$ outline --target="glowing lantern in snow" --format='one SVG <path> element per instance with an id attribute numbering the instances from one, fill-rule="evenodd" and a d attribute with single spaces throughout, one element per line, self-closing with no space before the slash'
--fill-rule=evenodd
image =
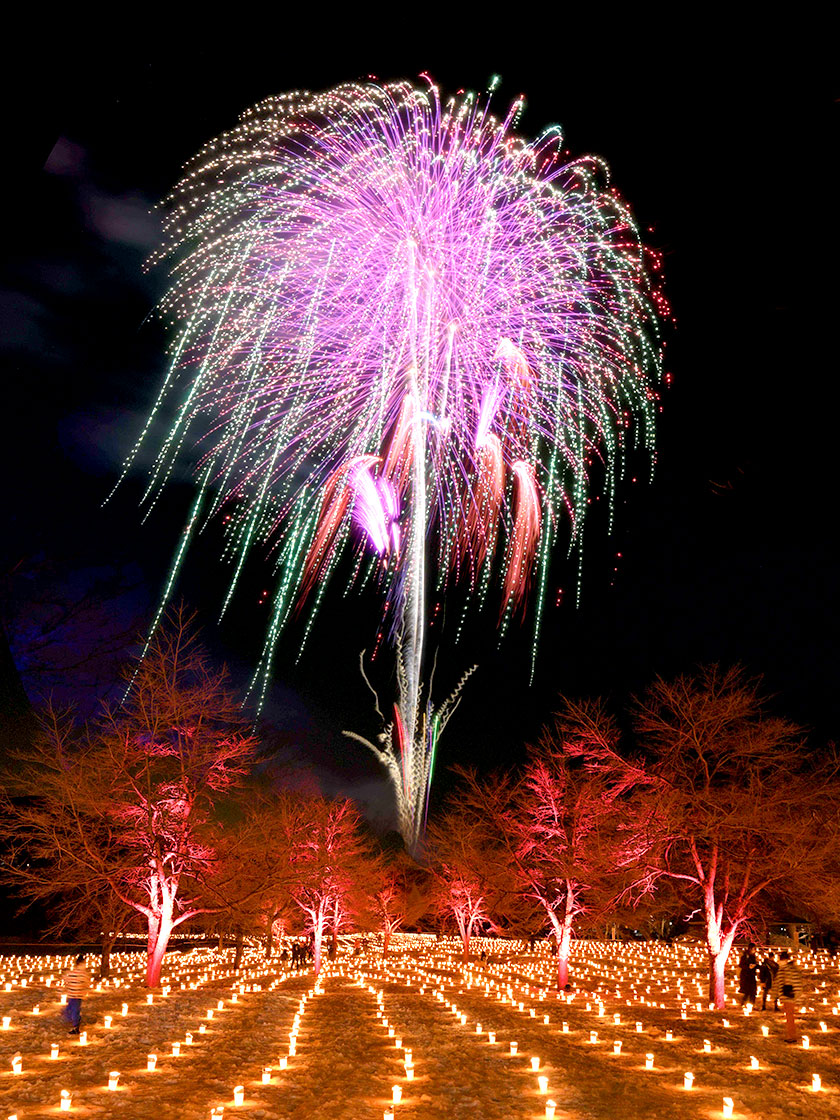
<path id="1" fill-rule="evenodd" d="M 118 1087 L 119 1071 L 112 1071 L 109 1073 L 108 1088 L 111 1091 L 116 1091 Z"/>

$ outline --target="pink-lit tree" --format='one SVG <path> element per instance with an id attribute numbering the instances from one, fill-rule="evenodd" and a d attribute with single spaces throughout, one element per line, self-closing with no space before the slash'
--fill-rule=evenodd
<path id="1" fill-rule="evenodd" d="M 721 1010 L 725 1003 L 725 967 L 735 938 L 762 909 L 771 896 L 786 898 L 796 906 L 820 905 L 820 895 L 836 877 L 836 855 L 840 833 L 840 792 L 837 757 L 832 749 L 818 755 L 807 747 L 800 728 L 770 713 L 760 693 L 760 682 L 748 678 L 742 670 L 711 666 L 669 682 L 658 678 L 636 708 L 636 732 L 651 761 L 648 769 L 655 784 L 649 787 L 651 835 L 659 860 L 651 865 L 651 879 L 665 875 L 685 885 L 703 916 L 709 963 L 709 1001 Z"/>
<path id="2" fill-rule="evenodd" d="M 493 925 L 492 916 L 505 890 L 505 867 L 498 857 L 496 840 L 490 819 L 475 810 L 475 805 L 460 791 L 450 799 L 445 810 L 429 823 L 428 848 L 434 880 L 431 894 L 433 906 L 440 916 L 454 920 L 462 942 L 464 959 L 468 960 L 471 940 L 475 933 L 486 925 Z"/>
<path id="3" fill-rule="evenodd" d="M 427 912 L 430 902 L 421 879 L 422 871 L 407 854 L 398 854 L 394 859 L 380 862 L 372 871 L 373 885 L 370 906 L 383 937 L 382 953 L 386 957 L 393 934 L 407 925 L 411 926 Z"/>
<path id="4" fill-rule="evenodd" d="M 216 858 L 212 821 L 214 802 L 235 788 L 254 759 L 255 740 L 244 732 L 244 713 L 227 686 L 225 673 L 211 668 L 192 631 L 191 620 L 182 609 L 173 611 L 138 668 L 124 705 L 108 709 L 95 725 L 78 735 L 68 719 L 51 713 L 44 719 L 37 743 L 21 762 L 5 801 L 6 827 L 14 838 L 14 851 L 8 876 L 25 898 L 34 899 L 61 890 L 111 891 L 127 906 L 143 916 L 147 927 L 147 985 L 158 985 L 162 962 L 173 930 L 196 915 L 218 908 L 207 900 L 206 884 L 213 875 Z"/>
<path id="5" fill-rule="evenodd" d="M 314 972 L 317 976 L 321 969 L 325 933 L 330 929 L 335 937 L 356 906 L 366 878 L 370 858 L 368 845 L 361 832 L 359 813 L 348 799 L 332 799 L 284 793 L 280 809 L 290 854 L 291 879 L 289 893 L 304 915 L 313 939 Z"/>
<path id="6" fill-rule="evenodd" d="M 642 768 L 617 761 L 605 766 L 606 753 L 617 732 L 597 705 L 566 705 L 551 725 L 546 727 L 521 777 L 498 774 L 482 780 L 473 772 L 463 772 L 465 786 L 461 797 L 467 813 L 495 838 L 494 874 L 503 878 L 501 896 L 513 894 L 538 906 L 557 944 L 557 989 L 567 986 L 572 937 L 578 924 L 608 913 L 619 897 L 631 894 L 640 876 L 637 871 L 640 846 L 637 811 L 630 797 L 635 786 L 645 778 Z"/>

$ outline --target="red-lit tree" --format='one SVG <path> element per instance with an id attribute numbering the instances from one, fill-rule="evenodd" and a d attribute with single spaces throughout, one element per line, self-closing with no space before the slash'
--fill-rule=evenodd
<path id="1" fill-rule="evenodd" d="M 294 794 L 282 794 L 280 807 L 290 858 L 291 881 L 288 892 L 306 917 L 313 939 L 314 972 L 318 975 L 321 968 L 325 932 L 330 929 L 335 937 L 357 904 L 357 896 L 362 891 L 370 858 L 369 847 L 360 830 L 360 818 L 354 805 L 346 799 L 328 800 L 324 798 Z"/>
<path id="2" fill-rule="evenodd" d="M 389 860 L 381 860 L 372 870 L 373 886 L 370 905 L 383 936 L 383 956 L 387 955 L 390 941 L 394 933 L 407 925 L 411 926 L 422 918 L 429 908 L 429 900 L 421 882 L 422 871 L 407 853 L 399 853 Z"/>
<path id="3" fill-rule="evenodd" d="M 255 740 L 245 733 L 242 708 L 228 689 L 224 671 L 213 671 L 197 642 L 185 611 L 175 610 L 137 668 L 125 705 L 109 709 L 91 729 L 77 735 L 68 720 L 48 713 L 36 745 L 22 758 L 5 801 L 6 827 L 15 844 L 7 875 L 24 897 L 32 899 L 70 890 L 98 892 L 105 886 L 145 919 L 148 936 L 147 984 L 157 986 L 163 957 L 174 928 L 211 908 L 204 885 L 214 871 L 213 814 L 214 800 L 235 788 L 254 759 Z"/>
<path id="4" fill-rule="evenodd" d="M 649 771 L 654 783 L 649 789 L 651 836 L 660 859 L 651 868 L 651 880 L 664 875 L 685 885 L 703 914 L 709 963 L 709 1000 L 719 1009 L 725 1005 L 725 966 L 736 935 L 776 896 L 820 910 L 825 884 L 836 880 L 840 814 L 837 759 L 832 749 L 819 756 L 809 750 L 798 727 L 769 713 L 757 681 L 749 679 L 740 668 L 725 670 L 712 666 L 670 682 L 658 679 L 636 707 L 636 732 L 650 760 Z"/>
<path id="5" fill-rule="evenodd" d="M 577 923 L 608 913 L 620 896 L 628 896 L 642 876 L 635 870 L 641 851 L 637 810 L 631 796 L 636 786 L 646 780 L 641 766 L 610 759 L 617 732 L 598 704 L 566 704 L 543 733 L 520 778 L 502 774 L 480 780 L 474 773 L 464 772 L 465 787 L 461 796 L 465 812 L 494 838 L 494 875 L 502 874 L 507 882 L 506 890 L 539 907 L 556 941 L 558 989 L 567 985 L 571 942 Z"/>
<path id="6" fill-rule="evenodd" d="M 476 805 L 460 790 L 450 798 L 444 811 L 431 821 L 427 833 L 427 847 L 433 875 L 432 903 L 439 915 L 454 919 L 462 942 L 464 959 L 468 960 L 472 936 L 485 927 L 493 925 L 493 914 L 499 908 L 506 892 L 506 867 L 499 859 L 498 840 L 489 817 L 476 809 Z"/>

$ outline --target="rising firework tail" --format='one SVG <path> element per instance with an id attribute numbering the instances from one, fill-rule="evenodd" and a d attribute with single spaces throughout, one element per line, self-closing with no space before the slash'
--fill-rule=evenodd
<path id="1" fill-rule="evenodd" d="M 254 547 L 274 547 L 277 575 L 270 622 L 253 686 L 261 703 L 271 677 L 276 644 L 295 611 L 307 610 L 304 640 L 345 557 L 350 556 L 351 581 L 380 586 L 398 656 L 399 699 L 386 750 L 395 755 L 391 775 L 413 845 L 422 827 L 434 752 L 443 725 L 422 693 L 429 595 L 452 588 L 467 608 L 486 604 L 497 588 L 501 631 L 533 604 L 534 650 L 543 616 L 551 556 L 560 534 L 579 543 L 595 458 L 603 463 L 606 492 L 611 498 L 628 444 L 652 448 L 661 362 L 658 322 L 666 310 L 655 277 L 659 262 L 643 246 L 631 213 L 607 180 L 601 160 L 565 158 L 558 127 L 529 142 L 513 130 L 522 100 L 497 119 L 488 99 L 465 93 L 445 100 L 430 79 L 421 84 L 346 84 L 319 94 L 295 92 L 268 99 L 245 112 L 235 128 L 209 143 L 188 166 L 167 203 L 166 244 L 152 263 L 169 262 L 172 280 L 161 309 L 176 324 L 171 363 L 139 448 L 160 408 L 178 404 L 152 470 L 145 500 L 151 506 L 187 446 L 197 446 L 201 488 L 165 588 L 170 595 L 193 534 L 210 517 L 223 513 L 231 577 L 224 613 Z"/>

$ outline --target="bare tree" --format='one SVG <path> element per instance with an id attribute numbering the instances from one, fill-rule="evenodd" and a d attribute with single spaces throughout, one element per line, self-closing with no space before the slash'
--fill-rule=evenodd
<path id="1" fill-rule="evenodd" d="M 832 749 L 819 757 L 809 750 L 799 727 L 769 713 L 758 683 L 738 668 L 725 670 L 713 666 L 669 682 L 658 679 L 636 707 L 636 732 L 650 759 L 649 772 L 655 783 L 650 789 L 652 835 L 660 861 L 651 867 L 651 879 L 664 875 L 686 884 L 704 921 L 709 962 L 709 1000 L 718 1008 L 725 1006 L 724 973 L 731 947 L 740 930 L 761 913 L 772 893 L 818 905 L 822 883 L 835 881 L 837 841 L 840 834 L 840 790 L 838 786 L 838 759 Z"/>
<path id="2" fill-rule="evenodd" d="M 371 906 L 383 935 L 383 956 L 387 955 L 390 941 L 394 933 L 405 926 L 415 925 L 429 909 L 429 899 L 421 881 L 422 871 L 407 853 L 397 853 L 393 859 L 381 862 L 371 869 L 374 886 L 371 898 Z"/>
<path id="3" fill-rule="evenodd" d="M 147 984 L 156 987 L 170 935 L 176 927 L 208 908 L 205 886 L 215 863 L 212 816 L 215 799 L 236 787 L 255 757 L 255 740 L 245 733 L 243 710 L 228 689 L 225 672 L 212 670 L 197 642 L 188 616 L 183 609 L 173 611 L 137 669 L 125 705 L 110 708 L 94 726 L 76 733 L 69 718 L 49 711 L 35 746 L 24 756 L 4 799 L 4 826 L 15 842 L 5 876 L 25 899 L 41 898 L 57 893 L 96 894 L 106 887 L 145 919 L 148 936 Z"/>
<path id="4" fill-rule="evenodd" d="M 360 818 L 355 806 L 347 799 L 330 800 L 297 794 L 282 794 L 280 809 L 290 857 L 291 879 L 289 893 L 306 918 L 313 937 L 314 969 L 317 976 L 321 968 L 325 933 L 329 929 L 336 936 L 357 904 L 356 895 L 363 887 L 370 858 L 369 846 L 360 829 Z"/>
<path id="5" fill-rule="evenodd" d="M 474 824 L 493 837 L 495 873 L 506 876 L 503 892 L 539 908 L 557 944 L 557 989 L 567 986 L 571 941 L 576 928 L 585 919 L 589 924 L 614 908 L 619 897 L 629 897 L 642 876 L 636 870 L 642 849 L 638 816 L 630 794 L 645 778 L 644 769 L 612 755 L 618 732 L 599 704 L 565 704 L 562 710 L 544 730 L 521 776 L 498 774 L 482 780 L 475 773 L 463 771 L 465 785 L 460 796 L 463 810 Z"/>

